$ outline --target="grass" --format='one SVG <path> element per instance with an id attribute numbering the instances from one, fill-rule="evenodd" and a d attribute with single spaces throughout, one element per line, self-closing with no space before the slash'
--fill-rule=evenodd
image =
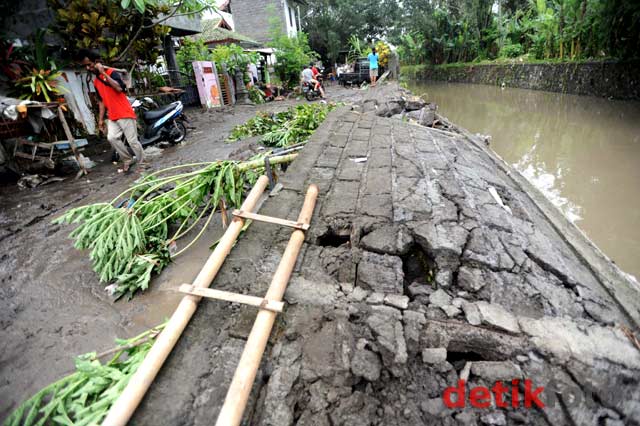
<path id="1" fill-rule="evenodd" d="M 460 62 L 440 64 L 440 65 L 427 64 L 401 65 L 401 72 L 409 74 L 415 74 L 421 71 L 429 68 L 438 69 L 445 69 L 466 68 L 476 66 L 509 65 L 532 64 L 576 64 L 591 63 L 606 62 L 614 60 L 614 58 L 582 59 L 577 59 L 573 60 L 556 58 L 542 59 L 531 58 L 524 54 L 523 56 L 515 58 L 498 58 L 494 60 L 484 59 L 471 62 Z"/>

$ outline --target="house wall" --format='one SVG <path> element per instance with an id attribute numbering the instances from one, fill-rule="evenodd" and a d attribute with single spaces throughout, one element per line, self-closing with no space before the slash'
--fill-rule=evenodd
<path id="1" fill-rule="evenodd" d="M 231 12 L 233 16 L 236 31 L 253 39 L 261 43 L 266 43 L 271 41 L 269 33 L 270 28 L 269 23 L 270 13 L 269 6 L 272 5 L 273 10 L 278 18 L 280 19 L 283 31 L 290 36 L 295 35 L 299 29 L 300 22 L 297 5 L 293 0 L 232 0 L 231 5 Z"/>
<path id="2" fill-rule="evenodd" d="M 27 39 L 37 28 L 45 28 L 53 21 L 53 13 L 47 4 L 47 0 L 21 0 L 21 1 L 8 4 L 4 8 L 0 7 L 0 13 L 7 13 L 7 16 L 2 16 L 3 29 L 3 33 L 9 38 Z"/>

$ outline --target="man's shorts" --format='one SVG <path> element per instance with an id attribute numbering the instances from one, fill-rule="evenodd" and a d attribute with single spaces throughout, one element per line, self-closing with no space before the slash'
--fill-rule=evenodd
<path id="1" fill-rule="evenodd" d="M 370 77 L 377 77 L 378 75 L 378 69 L 376 68 L 372 68 L 374 69 L 370 69 Z"/>

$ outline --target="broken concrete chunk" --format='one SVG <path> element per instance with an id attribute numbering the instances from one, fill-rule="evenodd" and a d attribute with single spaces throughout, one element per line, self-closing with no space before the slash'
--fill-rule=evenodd
<path id="1" fill-rule="evenodd" d="M 472 292 L 476 292 L 485 286 L 486 282 L 480 269 L 467 267 L 468 266 L 463 266 L 459 268 L 458 277 L 458 285 L 465 290 Z"/>
<path id="2" fill-rule="evenodd" d="M 519 366 L 509 361 L 474 361 L 471 367 L 471 373 L 476 376 L 481 377 L 493 383 L 494 382 L 499 380 L 507 382 L 511 381 L 513 379 L 522 379 L 522 372 Z"/>
<path id="3" fill-rule="evenodd" d="M 366 301 L 368 304 L 375 305 L 379 305 L 383 303 L 384 299 L 384 294 L 375 292 L 371 294 L 370 295 Z"/>
<path id="4" fill-rule="evenodd" d="M 461 305 L 465 315 L 466 319 L 469 324 L 476 326 L 481 324 L 481 319 L 479 310 L 477 306 L 473 303 L 465 303 Z"/>
<path id="5" fill-rule="evenodd" d="M 409 304 L 409 299 L 407 296 L 391 294 L 389 294 L 384 297 L 384 304 L 395 307 L 401 309 L 407 309 Z"/>
<path id="6" fill-rule="evenodd" d="M 404 100 L 400 99 L 391 99 L 378 108 L 376 112 L 376 115 L 384 117 L 391 117 L 398 114 L 402 113 L 404 106 Z"/>
<path id="7" fill-rule="evenodd" d="M 376 337 L 382 357 L 384 365 L 391 369 L 399 364 L 405 364 L 408 358 L 402 324 L 398 321 L 399 311 L 382 306 L 374 306 L 378 309 L 372 310 L 372 315 L 367 318 L 367 323 L 373 333 Z M 386 310 L 381 308 L 387 308 Z"/>
<path id="8" fill-rule="evenodd" d="M 452 283 L 453 279 L 453 275 L 452 271 L 448 270 L 441 270 L 436 273 L 435 280 L 437 286 L 442 287 L 450 287 Z"/>
<path id="9" fill-rule="evenodd" d="M 432 398 L 434 399 L 429 399 L 421 403 L 420 407 L 423 412 L 429 414 L 433 416 L 444 416 L 449 409 L 444 405 L 442 398 Z"/>
<path id="10" fill-rule="evenodd" d="M 433 258 L 440 269 L 454 269 L 459 265 L 462 252 L 467 240 L 468 231 L 461 226 L 454 222 L 446 222 L 435 225 L 431 221 L 419 225 L 413 228 L 414 237 L 417 243 Z"/>
<path id="11" fill-rule="evenodd" d="M 296 276 L 291 279 L 291 282 L 287 288 L 284 298 L 288 303 L 294 304 L 298 303 L 306 305 L 334 305 L 336 300 L 339 286 L 329 281 L 325 282 L 310 281 L 300 276 Z"/>
<path id="12" fill-rule="evenodd" d="M 360 391 L 356 391 L 346 398 L 342 398 L 338 401 L 337 406 L 331 411 L 330 416 L 332 425 L 367 426 L 371 424 L 370 419 L 375 418 L 376 414 L 376 409 L 380 402 L 376 399 Z"/>
<path id="13" fill-rule="evenodd" d="M 446 361 L 447 356 L 447 352 L 446 348 L 425 348 L 422 352 L 422 359 L 424 363 L 431 364 L 437 364 Z"/>
<path id="14" fill-rule="evenodd" d="M 417 353 L 419 349 L 420 339 L 420 334 L 426 321 L 425 315 L 423 313 L 407 310 L 403 312 L 404 332 L 408 350 L 412 353 Z"/>
<path id="15" fill-rule="evenodd" d="M 427 296 L 431 295 L 434 291 L 433 287 L 427 284 L 422 283 L 418 282 L 412 282 L 408 287 L 408 292 L 412 297 L 423 296 Z"/>
<path id="16" fill-rule="evenodd" d="M 479 311 L 480 317 L 482 323 L 488 325 L 513 333 L 518 333 L 520 329 L 517 318 L 507 311 L 500 305 L 492 304 L 482 301 L 475 303 Z"/>
<path id="17" fill-rule="evenodd" d="M 398 255 L 402 255 L 407 254 L 413 242 L 413 238 L 406 228 L 399 226 L 390 225 L 383 226 L 375 230 L 364 236 L 360 242 L 361 247 L 372 252 L 383 254 Z"/>
<path id="18" fill-rule="evenodd" d="M 399 257 L 387 255 L 382 255 L 366 251 L 362 253 L 362 258 L 358 266 L 357 285 L 369 290 L 383 293 L 402 294 L 404 274 L 402 268 L 402 261 Z"/>
<path id="19" fill-rule="evenodd" d="M 427 104 L 424 100 L 418 97 L 412 97 L 412 98 L 405 100 L 405 104 L 404 107 L 406 111 L 416 111 L 421 109 L 425 107 Z"/>
<path id="20" fill-rule="evenodd" d="M 507 424 L 506 419 L 504 412 L 500 411 L 497 411 L 485 414 L 484 414 L 479 418 L 484 424 L 500 426 L 504 426 Z"/>
<path id="21" fill-rule="evenodd" d="M 453 318 L 462 312 L 461 311 L 458 307 L 457 307 L 453 305 L 447 305 L 440 308 L 446 313 L 449 318 Z"/>
<path id="22" fill-rule="evenodd" d="M 460 424 L 466 426 L 476 426 L 477 424 L 475 414 L 469 411 L 464 411 L 454 416 L 455 420 Z"/>
<path id="23" fill-rule="evenodd" d="M 429 302 L 436 307 L 442 308 L 444 306 L 450 305 L 452 299 L 443 289 L 439 289 L 432 294 L 431 294 L 429 298 Z"/>
<path id="24" fill-rule="evenodd" d="M 361 377 L 371 382 L 378 380 L 380 376 L 381 366 L 381 362 L 376 354 L 366 349 L 360 349 L 355 351 L 354 357 L 351 362 L 351 370 L 355 376 Z"/>
<path id="25" fill-rule="evenodd" d="M 538 320 L 528 319 L 521 319 L 520 324 L 524 333 L 530 336 L 537 348 L 562 360 L 573 358 L 589 365 L 604 360 L 633 369 L 640 370 L 640 353 L 619 328 L 609 327 L 583 323 L 569 319 L 545 317 Z"/>
<path id="26" fill-rule="evenodd" d="M 355 287 L 353 291 L 348 296 L 350 300 L 352 300 L 356 302 L 361 302 L 366 299 L 369 294 L 367 291 L 360 287 Z"/>

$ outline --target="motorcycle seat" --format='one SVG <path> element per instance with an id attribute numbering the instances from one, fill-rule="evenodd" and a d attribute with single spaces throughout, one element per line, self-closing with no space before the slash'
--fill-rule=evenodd
<path id="1" fill-rule="evenodd" d="M 176 104 L 176 102 L 175 102 L 161 108 L 149 111 L 144 112 L 143 116 L 145 121 L 152 121 L 158 119 L 175 108 Z"/>

